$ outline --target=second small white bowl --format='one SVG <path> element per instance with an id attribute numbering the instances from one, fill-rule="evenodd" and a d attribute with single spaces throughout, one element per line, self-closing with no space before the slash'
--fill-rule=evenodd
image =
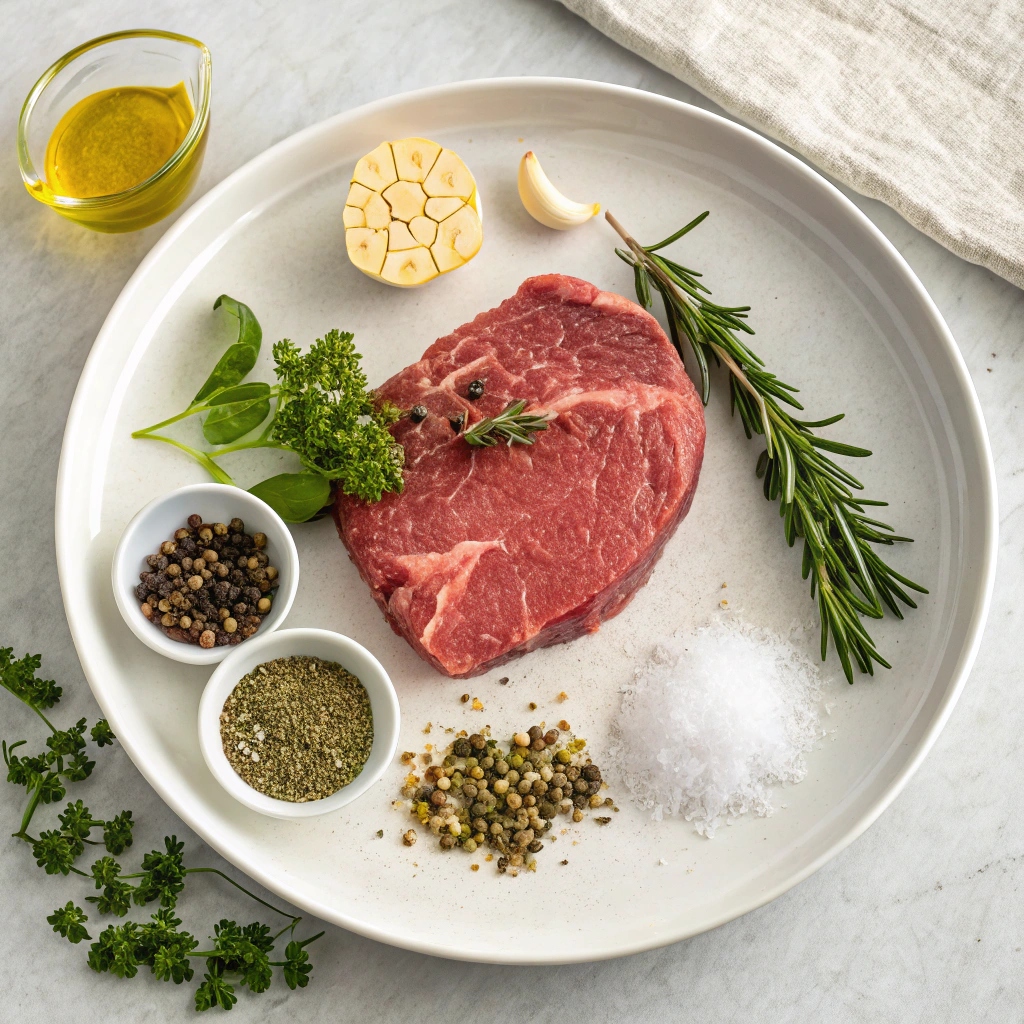
<path id="1" fill-rule="evenodd" d="M 324 629 L 296 628 L 265 635 L 259 634 L 234 648 L 212 674 L 203 692 L 199 710 L 199 740 L 204 759 L 216 779 L 230 795 L 251 809 L 275 818 L 304 818 L 334 811 L 352 802 L 379 780 L 393 759 L 399 740 L 400 713 L 397 695 L 386 671 L 371 653 L 351 638 Z M 373 717 L 373 741 L 370 755 L 360 773 L 352 782 L 326 797 L 315 801 L 291 802 L 270 797 L 249 786 L 233 769 L 224 752 L 220 729 L 220 716 L 225 702 L 240 680 L 259 665 L 268 661 L 289 656 L 308 656 L 338 663 L 361 681 L 369 696 Z"/>
<path id="2" fill-rule="evenodd" d="M 142 509 L 126 527 L 115 551 L 112 567 L 112 584 L 117 605 L 126 623 L 140 640 L 155 651 L 180 662 L 192 664 L 212 664 L 222 660 L 231 652 L 278 628 L 290 610 L 297 590 L 299 571 L 298 553 L 289 529 L 273 509 L 259 498 L 240 488 L 210 482 L 185 486 L 156 499 Z M 209 648 L 174 640 L 142 615 L 134 590 L 140 581 L 139 574 L 147 569 L 146 558 L 158 550 L 193 513 L 201 515 L 206 523 L 227 522 L 236 517 L 242 519 L 247 533 L 263 532 L 268 538 L 266 553 L 279 572 L 279 583 L 271 609 L 264 618 L 256 635 L 238 644 Z"/>

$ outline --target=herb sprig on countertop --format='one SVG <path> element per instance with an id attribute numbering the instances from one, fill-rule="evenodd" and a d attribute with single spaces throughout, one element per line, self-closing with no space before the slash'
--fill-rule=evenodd
<path id="1" fill-rule="evenodd" d="M 346 493 L 370 502 L 379 501 L 385 491 L 402 491 L 403 450 L 386 429 L 401 413 L 388 403 L 378 402 L 369 387 L 350 333 L 331 330 L 304 354 L 287 338 L 272 346 L 278 383 L 242 382 L 254 366 L 261 347 L 262 329 L 249 307 L 223 294 L 216 301 L 213 309 L 222 308 L 238 319 L 238 334 L 185 411 L 132 433 L 132 437 L 162 441 L 183 451 L 197 461 L 217 482 L 236 485 L 217 459 L 242 450 L 265 448 L 292 452 L 300 458 L 302 472 L 278 474 L 249 489 L 273 507 L 286 521 L 301 522 L 316 517 L 330 501 L 332 480 Z M 204 452 L 159 431 L 181 420 L 203 413 L 203 436 L 213 448 Z M 264 424 L 263 430 L 255 438 L 243 439 Z"/>
<path id="2" fill-rule="evenodd" d="M 14 838 L 29 844 L 37 865 L 50 875 L 78 875 L 90 881 L 100 894 L 85 896 L 98 914 L 124 918 L 133 905 L 160 904 L 148 921 L 108 925 L 91 944 L 87 963 L 95 971 L 133 979 L 144 966 L 160 981 L 190 982 L 196 973 L 191 961 L 205 959 L 205 973 L 195 992 L 195 1009 L 231 1008 L 237 1000 L 235 984 L 259 994 L 269 989 L 277 966 L 290 989 L 307 987 L 312 968 L 306 948 L 324 932 L 300 940 L 293 937 L 300 918 L 269 904 L 214 867 L 185 867 L 184 845 L 173 836 L 165 837 L 164 848 L 143 855 L 140 871 L 124 875 L 117 859 L 134 843 L 132 811 L 125 810 L 107 820 L 96 818 L 82 800 L 70 801 L 58 818 L 59 826 L 33 834 L 30 830 L 39 806 L 64 800 L 69 785 L 88 779 L 96 765 L 87 752 L 86 718 L 65 730 L 58 729 L 45 714 L 59 702 L 63 690 L 52 681 L 36 677 L 42 658 L 33 654 L 14 661 L 11 648 L 0 648 L 0 686 L 33 710 L 49 730 L 44 751 L 35 756 L 14 753 L 27 742 L 1 743 L 9 783 L 26 788 L 29 798 Z M 215 925 L 209 948 L 201 951 L 195 935 L 181 929 L 175 910 L 189 874 L 213 873 L 289 922 L 277 932 L 259 921 L 243 926 L 225 918 Z M 71 899 L 46 918 L 54 931 L 74 944 L 93 939 L 87 930 L 88 914 Z M 114 743 L 115 737 L 105 719 L 91 727 L 88 735 L 98 748 Z M 76 865 L 88 846 L 102 846 L 107 851 L 85 870 Z M 278 938 L 288 936 L 283 959 L 271 960 Z M 102 833 L 102 840 L 92 840 L 93 829 Z"/>
<path id="3" fill-rule="evenodd" d="M 536 439 L 531 435 L 536 432 L 547 430 L 551 415 L 528 413 L 524 412 L 527 403 L 524 399 L 511 403 L 497 416 L 481 420 L 464 434 L 464 439 L 468 444 L 479 447 L 491 447 L 503 440 L 510 448 L 513 443 L 533 445 Z"/>
<path id="4" fill-rule="evenodd" d="M 724 307 L 710 301 L 710 291 L 697 280 L 701 275 L 660 254 L 663 249 L 688 233 L 709 216 L 707 211 L 656 245 L 641 246 L 608 211 L 605 217 L 627 245 L 615 253 L 633 268 L 636 294 L 641 305 L 650 309 L 655 290 L 662 298 L 673 343 L 683 358 L 685 344 L 697 363 L 702 399 L 706 405 L 710 396 L 709 358 L 728 367 L 732 410 L 738 411 L 746 436 L 762 435 L 766 445 L 755 466 L 767 500 L 778 500 L 787 544 L 803 539 L 802 576 L 810 579 L 811 595 L 816 599 L 821 625 L 821 657 L 826 658 L 830 635 L 848 681 L 853 682 L 853 663 L 863 672 L 873 675 L 873 664 L 892 667 L 878 651 L 860 617 L 882 618 L 886 608 L 902 620 L 901 604 L 917 608 L 907 590 L 925 594 L 929 591 L 894 570 L 879 557 L 874 546 L 910 542 L 910 538 L 897 536 L 889 525 L 868 516 L 864 507 L 888 504 L 854 495 L 863 485 L 824 453 L 861 458 L 869 456 L 871 451 L 819 437 L 814 430 L 839 422 L 844 413 L 815 421 L 795 418 L 783 405 L 802 412 L 803 406 L 793 396 L 799 389 L 778 379 L 738 335 L 755 333 L 745 321 L 750 307 Z"/>

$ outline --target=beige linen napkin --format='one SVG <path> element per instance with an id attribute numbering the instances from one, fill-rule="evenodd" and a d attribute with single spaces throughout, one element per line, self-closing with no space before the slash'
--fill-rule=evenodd
<path id="1" fill-rule="evenodd" d="M 1024 3 L 1018 0 L 560 0 L 603 33 L 686 82 L 747 123 L 793 148 L 821 169 L 861 193 L 889 204 L 918 228 L 966 260 L 985 266 L 1022 288 L 1024 282 Z"/>

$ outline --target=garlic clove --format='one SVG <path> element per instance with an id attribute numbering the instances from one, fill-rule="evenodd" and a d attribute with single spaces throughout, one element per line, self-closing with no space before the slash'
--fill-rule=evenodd
<path id="1" fill-rule="evenodd" d="M 392 149 L 398 176 L 401 180 L 411 182 L 422 182 L 440 154 L 442 147 L 427 139 L 412 137 L 392 143 Z"/>
<path id="2" fill-rule="evenodd" d="M 408 250 L 389 252 L 385 259 L 379 277 L 388 283 L 402 287 L 410 287 L 422 284 L 438 275 L 439 271 L 428 249 L 424 247 L 419 247 Z"/>
<path id="3" fill-rule="evenodd" d="M 475 190 L 475 183 L 472 175 L 460 157 L 450 150 L 442 149 L 423 182 L 423 188 L 427 195 L 433 197 L 458 197 L 468 201 Z"/>
<path id="4" fill-rule="evenodd" d="M 386 141 L 358 161 L 352 176 L 352 180 L 378 193 L 398 179 L 392 152 L 390 145 Z"/>
<path id="5" fill-rule="evenodd" d="M 366 226 L 373 229 L 380 229 L 387 228 L 391 221 L 390 208 L 381 195 L 374 194 L 367 203 L 363 211 L 364 213 Z"/>
<path id="6" fill-rule="evenodd" d="M 528 213 L 541 224 L 557 230 L 563 230 L 579 225 L 590 219 L 600 211 L 600 204 L 577 203 L 569 199 L 556 189 L 544 172 L 535 154 L 531 151 L 525 154 L 520 163 L 518 175 L 518 188 L 521 200 Z"/>
<path id="7" fill-rule="evenodd" d="M 388 245 L 389 251 L 413 249 L 421 245 L 411 233 L 407 225 L 401 221 L 392 221 L 388 229 L 389 240 Z"/>
<path id="8" fill-rule="evenodd" d="M 438 222 L 446 218 L 462 207 L 463 201 L 457 197 L 441 197 L 437 198 L 429 198 L 426 203 L 424 211 L 427 216 Z"/>
<path id="9" fill-rule="evenodd" d="M 364 211 L 358 207 L 346 205 L 343 212 L 343 223 L 346 228 L 357 227 L 365 227 L 366 223 Z"/>
<path id="10" fill-rule="evenodd" d="M 418 216 L 409 221 L 409 227 L 410 231 L 416 240 L 421 244 L 428 247 L 432 245 L 436 237 L 437 233 L 438 225 L 436 221 L 427 216 Z"/>
<path id="11" fill-rule="evenodd" d="M 465 262 L 455 249 L 437 241 L 430 249 L 431 255 L 440 272 L 444 273 L 462 266 Z"/>
<path id="12" fill-rule="evenodd" d="M 423 214 L 427 196 L 420 183 L 400 180 L 385 189 L 382 196 L 390 207 L 391 217 L 407 222 Z"/>
<path id="13" fill-rule="evenodd" d="M 364 208 L 371 197 L 375 194 L 373 190 L 357 182 L 353 181 L 346 201 L 346 205 L 355 207 L 360 209 Z"/>
<path id="14" fill-rule="evenodd" d="M 387 252 L 388 234 L 386 230 L 374 230 L 364 227 L 357 227 L 346 230 L 346 248 L 351 262 L 359 269 L 372 276 L 379 276 Z"/>
<path id="15" fill-rule="evenodd" d="M 482 229 L 479 218 L 474 210 L 467 205 L 462 207 L 439 224 L 435 247 L 442 246 L 452 249 L 466 262 L 479 252 L 483 240 Z"/>

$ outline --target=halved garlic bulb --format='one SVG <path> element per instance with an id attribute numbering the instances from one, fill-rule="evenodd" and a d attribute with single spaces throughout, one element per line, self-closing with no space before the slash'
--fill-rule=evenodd
<path id="1" fill-rule="evenodd" d="M 414 137 L 381 144 L 357 162 L 343 215 L 348 256 L 357 269 L 388 284 L 404 287 L 417 286 L 465 264 L 479 251 L 483 238 L 479 199 L 474 177 L 458 155 L 430 140 Z"/>
<path id="2" fill-rule="evenodd" d="M 518 188 L 520 197 L 528 213 L 541 224 L 554 229 L 561 230 L 576 226 L 590 219 L 600 211 L 600 203 L 587 204 L 571 201 L 555 188 L 543 170 L 535 154 L 531 150 L 522 157 L 518 174 Z"/>

